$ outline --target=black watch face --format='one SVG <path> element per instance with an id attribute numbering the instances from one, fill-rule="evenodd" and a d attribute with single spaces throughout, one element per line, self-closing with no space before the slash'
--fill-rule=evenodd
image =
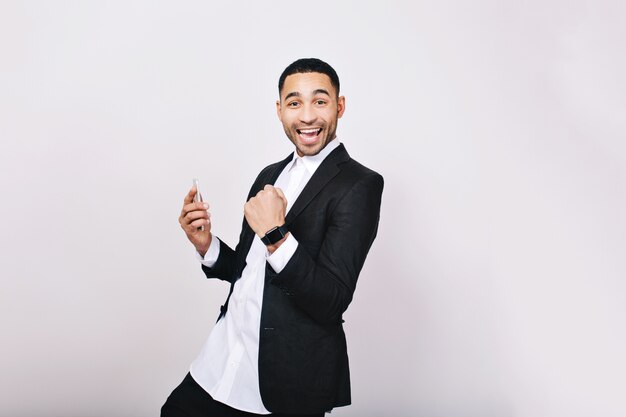
<path id="1" fill-rule="evenodd" d="M 282 239 L 282 234 L 279 228 L 276 228 L 266 235 L 271 243 L 271 244 L 275 244 L 276 243 Z"/>
<path id="2" fill-rule="evenodd" d="M 266 245 L 271 245 L 276 243 L 282 239 L 285 236 L 286 232 L 283 228 L 282 226 L 274 229 L 268 232 L 262 240 Z"/>

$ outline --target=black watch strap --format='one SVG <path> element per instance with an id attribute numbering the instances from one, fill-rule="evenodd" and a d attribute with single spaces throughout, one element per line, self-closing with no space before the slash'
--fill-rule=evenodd
<path id="1" fill-rule="evenodd" d="M 261 238 L 261 241 L 266 245 L 272 245 L 278 242 L 286 236 L 288 230 L 285 224 L 284 225 L 275 227 L 267 232 L 264 237 Z"/>

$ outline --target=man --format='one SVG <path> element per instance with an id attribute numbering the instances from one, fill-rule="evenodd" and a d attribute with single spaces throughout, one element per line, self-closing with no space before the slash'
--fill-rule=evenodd
<path id="1" fill-rule="evenodd" d="M 341 317 L 352 299 L 358 276 L 377 231 L 383 183 L 382 177 L 350 158 L 345 148 L 336 138 L 337 123 L 345 111 L 345 98 L 339 95 L 339 80 L 333 68 L 319 59 L 301 59 L 288 66 L 279 79 L 279 99 L 276 103 L 277 114 L 286 134 L 295 147 L 295 152 L 282 161 L 268 166 L 256 178 L 244 207 L 244 220 L 239 242 L 235 251 L 212 235 L 207 203 L 193 202 L 197 190 L 193 187 L 185 198 L 179 221 L 188 238 L 196 249 L 206 276 L 231 282 L 230 292 L 214 328 L 186 378 L 172 393 L 162 409 L 162 416 L 253 416 L 270 414 L 276 416 L 308 415 L 320 417 L 332 408 L 351 404 L 347 350 Z"/>

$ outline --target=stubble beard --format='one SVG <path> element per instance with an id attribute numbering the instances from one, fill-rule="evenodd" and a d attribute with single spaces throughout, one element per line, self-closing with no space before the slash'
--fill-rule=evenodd
<path id="1" fill-rule="evenodd" d="M 322 135 L 326 133 L 326 129 L 333 129 L 327 131 L 327 133 L 314 148 L 301 145 L 298 141 L 298 137 L 297 128 L 294 126 L 289 127 L 283 126 L 286 134 L 290 141 L 293 143 L 297 150 L 299 156 L 314 156 L 320 153 L 336 136 L 336 124 L 330 125 L 326 124 L 323 126 Z"/>

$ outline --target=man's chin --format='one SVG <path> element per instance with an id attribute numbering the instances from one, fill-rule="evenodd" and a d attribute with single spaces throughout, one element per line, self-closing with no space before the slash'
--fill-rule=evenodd
<path id="1" fill-rule="evenodd" d="M 318 143 L 314 145 L 307 146 L 300 144 L 297 146 L 298 154 L 301 156 L 314 156 L 320 153 L 323 148 L 325 147 L 325 143 Z"/>

